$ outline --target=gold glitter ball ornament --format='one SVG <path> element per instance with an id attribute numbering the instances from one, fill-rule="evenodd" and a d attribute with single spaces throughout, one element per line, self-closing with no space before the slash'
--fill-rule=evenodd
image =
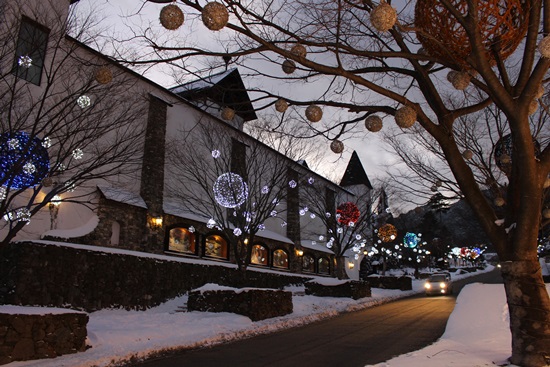
<path id="1" fill-rule="evenodd" d="M 225 27 L 229 20 L 229 14 L 226 8 L 223 4 L 216 2 L 210 2 L 203 7 L 202 14 L 202 20 L 204 25 L 209 29 L 214 31 L 218 31 Z"/>
<path id="2" fill-rule="evenodd" d="M 497 207 L 501 207 L 505 205 L 505 200 L 501 197 L 497 197 L 496 199 L 495 197 L 494 203 Z"/>
<path id="3" fill-rule="evenodd" d="M 476 27 L 481 34 L 482 52 L 493 66 L 496 62 L 494 58 L 495 45 L 498 41 L 498 57 L 504 60 L 514 52 L 523 39 L 527 31 L 528 21 L 528 10 L 529 2 L 522 0 L 473 0 L 476 12 Z M 416 34 L 423 47 L 431 56 L 443 59 L 448 62 L 468 67 L 467 59 L 472 52 L 472 47 L 465 30 L 455 16 L 438 0 L 417 0 L 415 7 L 415 26 L 418 30 Z M 450 0 L 449 2 L 459 14 L 466 17 L 468 10 L 468 0 Z"/>
<path id="4" fill-rule="evenodd" d="M 385 224 L 379 228 L 377 234 L 380 239 L 384 242 L 390 242 L 396 239 L 397 235 L 397 231 L 396 227 L 391 224 Z"/>
<path id="5" fill-rule="evenodd" d="M 174 4 L 164 6 L 161 10 L 160 15 L 160 22 L 163 27 L 169 30 L 175 30 L 179 28 L 183 24 L 184 20 L 184 15 L 182 11 L 178 6 Z"/>
<path id="6" fill-rule="evenodd" d="M 549 58 L 550 58 L 550 36 L 545 36 L 540 42 L 538 46 L 538 49 L 542 56 L 542 57 Z"/>
<path id="7" fill-rule="evenodd" d="M 396 10 L 390 4 L 383 2 L 376 6 L 370 13 L 370 20 L 372 25 L 377 31 L 381 32 L 385 32 L 390 30 L 395 24 L 397 20 L 397 14 Z"/>
<path id="8" fill-rule="evenodd" d="M 278 99 L 275 103 L 275 107 L 276 111 L 283 113 L 284 112 L 288 109 L 288 103 L 283 99 Z"/>
<path id="9" fill-rule="evenodd" d="M 383 124 L 382 120 L 379 116 L 375 115 L 371 115 L 365 119 L 365 126 L 369 131 L 373 132 L 377 132 L 381 130 L 383 126 Z"/>
<path id="10" fill-rule="evenodd" d="M 463 157 L 467 160 L 469 160 L 473 158 L 473 153 L 470 149 L 466 150 L 462 153 Z"/>
<path id="11" fill-rule="evenodd" d="M 543 185 L 543 188 L 546 189 L 550 187 L 550 177 L 546 178 L 546 179 Z"/>
<path id="12" fill-rule="evenodd" d="M 221 115 L 222 118 L 227 121 L 232 121 L 235 116 L 235 112 L 232 108 L 226 107 L 225 106 L 222 110 Z"/>
<path id="13" fill-rule="evenodd" d="M 285 60 L 282 65 L 282 69 L 284 73 L 288 74 L 292 74 L 296 69 L 296 64 L 291 60 Z"/>
<path id="14" fill-rule="evenodd" d="M 453 70 L 448 73 L 447 77 L 448 81 L 452 84 L 455 89 L 459 90 L 463 90 L 467 88 L 470 83 L 471 77 L 468 73 L 455 71 Z"/>
<path id="15" fill-rule="evenodd" d="M 402 128 L 409 128 L 413 126 L 416 120 L 417 115 L 415 110 L 413 108 L 406 106 L 404 106 L 397 110 L 395 114 L 395 120 L 398 126 Z"/>
<path id="16" fill-rule="evenodd" d="M 550 219 L 550 209 L 547 208 L 543 210 L 543 217 L 546 219 Z"/>
<path id="17" fill-rule="evenodd" d="M 323 113 L 321 108 L 319 106 L 315 105 L 311 105 L 306 108 L 306 109 L 305 113 L 306 117 L 309 121 L 314 123 L 320 121 L 322 117 Z"/>
<path id="18" fill-rule="evenodd" d="M 111 70 L 106 66 L 102 66 L 96 70 L 95 76 L 95 80 L 100 84 L 107 84 L 111 82 L 113 78 L 113 76 Z"/>
<path id="19" fill-rule="evenodd" d="M 305 57 L 307 55 L 307 51 L 305 47 L 304 46 L 300 44 L 296 44 L 291 48 L 290 52 L 294 55 L 301 57 Z"/>
<path id="20" fill-rule="evenodd" d="M 42 184 L 44 187 L 48 187 L 52 186 L 53 182 L 53 179 L 51 177 L 47 177 L 42 180 Z"/>
<path id="21" fill-rule="evenodd" d="M 333 152 L 337 154 L 341 154 L 343 152 L 344 148 L 344 143 L 339 140 L 335 140 L 331 143 L 330 147 Z"/>

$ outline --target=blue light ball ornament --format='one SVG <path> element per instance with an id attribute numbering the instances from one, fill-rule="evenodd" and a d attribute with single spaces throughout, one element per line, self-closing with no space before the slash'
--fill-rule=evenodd
<path id="1" fill-rule="evenodd" d="M 413 248 L 417 247 L 418 243 L 419 243 L 420 239 L 415 233 L 407 232 L 403 240 L 404 246 L 409 248 Z"/>
<path id="2" fill-rule="evenodd" d="M 19 131 L 0 134 L 0 180 L 6 186 L 16 189 L 23 189 L 37 185 L 46 177 L 49 171 L 49 156 L 46 148 L 42 145 L 42 141 L 36 137 L 32 137 L 25 132 Z M 28 168 L 33 166 L 33 170 Z"/>

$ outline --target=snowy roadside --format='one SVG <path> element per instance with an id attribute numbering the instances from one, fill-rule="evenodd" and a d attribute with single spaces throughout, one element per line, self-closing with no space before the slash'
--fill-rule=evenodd
<path id="1" fill-rule="evenodd" d="M 423 292 L 423 281 L 414 280 L 412 291 L 387 290 L 372 288 L 372 297 L 358 300 L 340 298 L 308 296 L 303 294 L 303 287 L 286 288 L 294 293 L 293 299 L 294 311 L 291 315 L 253 322 L 247 317 L 228 313 L 182 312 L 182 307 L 187 303 L 187 296 L 178 297 L 163 304 L 145 311 L 129 311 L 118 309 L 107 309 L 91 313 L 88 325 L 88 344 L 92 347 L 85 352 L 63 356 L 53 359 L 9 363 L 10 367 L 30 366 L 51 367 L 100 367 L 115 366 L 126 361 L 138 360 L 163 351 L 212 345 L 276 331 L 302 325 L 329 317 L 333 317 L 340 313 L 359 310 L 417 293 Z M 453 279 L 459 279 L 479 274 L 479 272 L 453 275 Z M 388 366 L 416 366 L 409 364 L 380 364 L 379 367 Z M 479 297 L 486 298 L 482 291 Z M 490 266 L 485 272 L 494 269 Z M 459 302 L 463 297 L 461 292 Z M 445 365 L 433 364 L 439 367 Z M 463 366 L 473 366 L 471 363 Z"/>

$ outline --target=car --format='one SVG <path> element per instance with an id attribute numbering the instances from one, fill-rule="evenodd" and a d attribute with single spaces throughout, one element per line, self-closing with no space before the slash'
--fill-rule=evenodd
<path id="1" fill-rule="evenodd" d="M 451 275 L 448 273 L 434 273 L 427 279 L 424 285 L 426 295 L 451 294 L 453 293 L 453 285 L 451 279 Z"/>

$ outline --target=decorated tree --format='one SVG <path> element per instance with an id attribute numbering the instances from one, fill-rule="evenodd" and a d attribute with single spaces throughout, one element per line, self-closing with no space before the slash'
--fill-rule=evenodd
<path id="1" fill-rule="evenodd" d="M 182 69 L 197 72 L 205 65 L 212 69 L 222 58 L 256 71 L 260 74 L 294 82 L 292 93 L 268 90 L 257 101 L 261 110 L 283 97 L 296 115 L 306 116 L 302 120 L 331 141 L 331 150 L 338 154 L 344 150 L 343 137 L 364 120 L 370 133 L 380 130 L 381 120 L 394 121 L 398 130 L 419 126 L 429 134 L 440 148 L 461 193 L 473 209 L 499 255 L 510 313 L 510 327 L 512 335 L 512 363 L 528 367 L 546 365 L 550 346 L 550 329 L 541 325 L 550 325 L 550 299 L 544 285 L 537 256 L 537 238 L 541 222 L 544 189 L 549 186 L 550 148 L 542 143 L 539 150 L 533 139 L 536 134 L 530 122 L 545 113 L 544 78 L 550 65 L 550 13 L 543 2 L 511 0 L 495 2 L 418 0 L 393 6 L 387 2 L 357 1 L 275 1 L 206 3 L 190 0 L 181 0 L 176 3 L 186 14 L 186 19 L 201 18 L 202 24 L 191 22 L 199 29 L 203 26 L 218 32 L 220 42 L 184 37 L 157 38 L 148 30 L 141 32 L 144 41 L 154 49 L 156 60 L 149 56 L 136 62 L 171 62 Z M 461 149 L 458 119 L 488 108 L 494 108 L 504 117 L 502 138 L 508 135 L 500 156 L 508 183 L 497 203 L 488 200 L 471 167 L 470 152 Z M 315 91 L 301 93 L 297 89 L 305 79 L 307 86 L 318 85 Z M 169 32 L 185 35 L 193 31 L 185 26 Z M 495 124 L 490 120 L 472 120 L 476 125 Z M 210 59 L 194 64 L 190 58 L 201 56 Z M 280 64 L 280 71 L 269 68 L 269 64 Z M 157 3 L 170 2 L 166 0 L 153 0 Z"/>
<path id="2" fill-rule="evenodd" d="M 353 256 L 357 260 L 370 245 L 372 241 L 372 222 L 374 215 L 374 206 L 379 193 L 375 190 L 364 187 L 351 187 L 347 192 L 341 191 L 329 200 L 322 195 L 323 190 L 317 183 L 312 182 L 302 185 L 303 201 L 309 212 L 323 224 L 316 233 L 310 233 L 311 237 L 318 238 L 317 243 L 325 246 L 335 253 L 338 264 L 338 278 L 343 279 L 348 277 L 345 271 L 345 260 L 347 256 Z"/>
<path id="3" fill-rule="evenodd" d="M 0 27 L 0 62 L 2 66 L 0 77 L 0 182 L 1 247 L 7 245 L 43 209 L 50 209 L 52 225 L 54 227 L 59 203 L 89 204 L 92 185 L 115 177 L 130 180 L 140 158 L 139 152 L 143 128 L 139 123 L 138 117 L 143 115 L 146 99 L 140 93 L 128 94 L 134 84 L 107 58 L 94 57 L 80 42 L 94 42 L 90 30 L 94 23 L 91 17 L 75 19 L 71 14 L 66 22 L 59 22 L 65 18 L 66 4 L 61 7 L 55 2 L 45 1 L 35 8 L 16 2 L 2 2 L 3 21 Z M 21 12 L 29 16 L 20 18 Z M 74 38 L 67 37 L 70 32 Z"/>
<path id="4" fill-rule="evenodd" d="M 296 189 L 298 183 L 288 177 L 289 159 L 260 144 L 247 143 L 252 138 L 241 132 L 229 129 L 219 122 L 202 119 L 192 126 L 185 127 L 174 136 L 168 146 L 169 176 L 166 195 L 184 210 L 204 219 L 208 228 L 220 230 L 229 239 L 237 265 L 244 273 L 250 261 L 250 247 L 254 242 L 255 236 L 265 230 L 267 224 L 286 226 L 285 217 L 286 207 L 285 202 L 287 191 Z"/>

